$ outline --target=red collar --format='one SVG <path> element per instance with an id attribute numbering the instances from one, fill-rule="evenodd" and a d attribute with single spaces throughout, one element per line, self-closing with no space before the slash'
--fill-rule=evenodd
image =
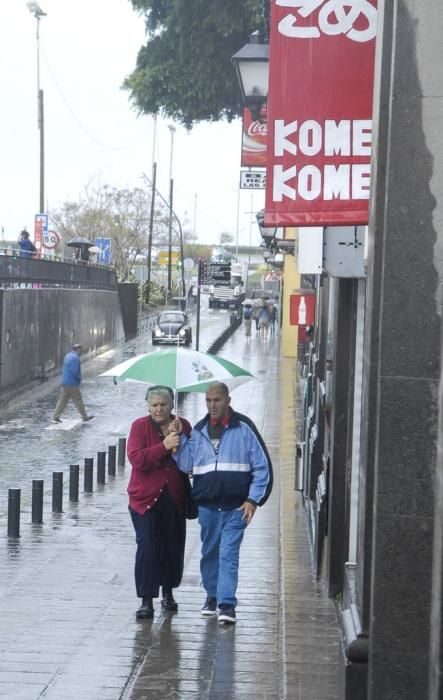
<path id="1" fill-rule="evenodd" d="M 223 428 L 226 428 L 229 422 L 231 412 L 229 411 L 228 415 L 221 419 L 221 420 L 210 418 L 210 422 L 212 426 L 215 426 L 219 424 L 223 426 Z"/>

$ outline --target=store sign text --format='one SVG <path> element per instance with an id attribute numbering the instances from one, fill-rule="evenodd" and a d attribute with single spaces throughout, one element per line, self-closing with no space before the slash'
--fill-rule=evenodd
<path id="1" fill-rule="evenodd" d="M 325 120 L 323 125 L 314 120 L 306 120 L 299 125 L 297 120 L 287 123 L 283 120 L 275 119 L 274 158 L 284 157 L 286 153 L 298 157 L 299 163 L 303 158 L 303 166 L 293 165 L 288 167 L 278 164 L 273 165 L 273 201 L 280 202 L 285 198 L 295 200 L 298 196 L 307 201 L 311 201 L 322 195 L 324 199 L 360 200 L 369 198 L 370 159 L 372 140 L 372 120 Z M 362 158 L 365 162 L 355 162 L 355 158 Z M 352 158 L 352 163 L 342 161 L 347 158 Z"/>

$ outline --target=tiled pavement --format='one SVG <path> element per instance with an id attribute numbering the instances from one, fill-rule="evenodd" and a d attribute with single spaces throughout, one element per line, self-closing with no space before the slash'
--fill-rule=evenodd
<path id="1" fill-rule="evenodd" d="M 63 515 L 46 514 L 44 526 L 31 526 L 25 513 L 20 542 L 0 541 L 0 697 L 16 700 L 47 698 L 53 700 L 141 700 L 154 698 L 201 699 L 261 698 L 265 699 L 332 700 L 338 697 L 338 635 L 334 607 L 312 573 L 305 518 L 299 494 L 293 491 L 295 440 L 294 421 L 296 397 L 294 361 L 279 357 L 278 337 L 264 344 L 254 337 L 248 344 L 239 330 L 220 353 L 249 368 L 259 379 L 235 390 L 232 396 L 233 406 L 253 419 L 266 440 L 274 463 L 275 483 L 272 497 L 256 514 L 242 545 L 238 599 L 238 623 L 233 629 L 220 627 L 215 619 L 204 619 L 198 614 L 205 595 L 200 586 L 198 524 L 189 522 L 184 580 L 176 595 L 180 611 L 175 614 L 161 612 L 157 604 L 154 622 L 137 622 L 134 618 L 135 600 L 132 574 L 135 543 L 127 511 L 126 487 L 129 465 L 91 494 L 82 493 L 78 505 L 65 502 Z M 203 396 L 188 395 L 181 411 L 193 422 L 204 413 Z"/>

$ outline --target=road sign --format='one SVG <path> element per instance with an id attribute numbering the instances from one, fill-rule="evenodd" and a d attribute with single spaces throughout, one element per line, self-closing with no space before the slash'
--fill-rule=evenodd
<path id="1" fill-rule="evenodd" d="M 99 253 L 97 255 L 97 262 L 100 264 L 111 264 L 111 238 L 95 238 L 95 246 L 99 249 Z"/>
<path id="2" fill-rule="evenodd" d="M 34 241 L 38 252 L 41 252 L 44 244 L 44 239 L 48 234 L 48 215 L 43 213 L 35 214 L 34 229 Z"/>
<path id="3" fill-rule="evenodd" d="M 265 189 L 266 185 L 266 174 L 264 170 L 262 171 L 240 171 L 240 189 Z"/>
<path id="4" fill-rule="evenodd" d="M 169 255 L 168 251 L 161 250 L 158 254 L 157 259 L 157 263 L 161 265 L 169 265 Z M 177 265 L 179 261 L 180 256 L 179 251 L 171 250 L 171 265 Z"/>
<path id="5" fill-rule="evenodd" d="M 54 249 L 60 241 L 60 236 L 56 231 L 52 230 L 48 230 L 47 232 L 43 234 L 43 247 L 47 249 Z"/>
<path id="6" fill-rule="evenodd" d="M 189 271 L 193 269 L 194 267 L 194 260 L 191 258 L 185 258 L 184 263 L 183 262 L 185 271 Z"/>
<path id="7" fill-rule="evenodd" d="M 217 286 L 230 286 L 231 280 L 231 263 L 212 263 L 208 261 L 201 261 L 201 284 L 207 284 Z"/>

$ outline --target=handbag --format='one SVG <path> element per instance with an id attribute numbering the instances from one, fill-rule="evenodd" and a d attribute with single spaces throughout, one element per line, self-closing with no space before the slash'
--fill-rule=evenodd
<path id="1" fill-rule="evenodd" d="M 184 487 L 185 497 L 185 503 L 184 514 L 186 519 L 191 520 L 198 518 L 198 506 L 194 501 L 192 497 L 192 489 L 190 480 L 189 475 L 185 473 L 180 471 L 182 478 Z"/>

